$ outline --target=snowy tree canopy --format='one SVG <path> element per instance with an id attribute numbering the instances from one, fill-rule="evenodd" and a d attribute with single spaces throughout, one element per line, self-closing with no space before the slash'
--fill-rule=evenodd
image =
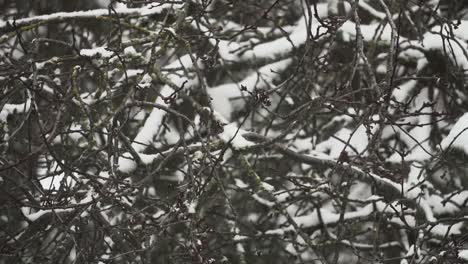
<path id="1" fill-rule="evenodd" d="M 468 6 L 465 1 L 433 0 L 422 1 L 384 0 L 206 0 L 92 1 L 0 0 L 0 263 L 436 263 L 467 263 L 468 259 Z"/>

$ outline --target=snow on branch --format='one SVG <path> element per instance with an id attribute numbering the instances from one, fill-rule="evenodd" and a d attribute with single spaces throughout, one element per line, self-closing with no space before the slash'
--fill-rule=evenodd
<path id="1" fill-rule="evenodd" d="M 468 190 L 463 152 L 468 153 L 468 122 L 466 86 L 468 63 L 468 7 L 450 7 L 439 1 L 418 4 L 389 1 L 277 1 L 178 1 L 152 0 L 114 3 L 107 9 L 103 1 L 46 6 L 24 5 L 12 1 L 1 16 L 0 79 L 1 90 L 0 117 L 0 179 L 9 212 L 0 212 L 0 226 L 7 225 L 8 253 L 27 263 L 47 255 L 46 261 L 84 262 L 82 255 L 93 261 L 142 262 L 253 263 L 265 261 L 281 263 L 346 262 L 372 261 L 427 264 L 434 252 L 447 251 L 436 258 L 438 262 L 460 261 L 468 255 L 463 240 L 467 225 Z M 40 15 L 48 10 L 88 10 Z M 83 236 L 83 231 L 101 236 Z"/>
<path id="2" fill-rule="evenodd" d="M 333 168 L 337 167 L 352 174 L 361 180 L 373 183 L 377 187 L 381 188 L 382 195 L 389 197 L 395 197 L 401 195 L 401 186 L 398 184 L 388 179 L 381 177 L 374 173 L 370 172 L 366 172 L 356 166 L 343 163 L 333 157 L 318 151 L 311 150 L 306 154 L 301 154 L 279 143 L 270 143 L 269 139 L 259 134 L 251 132 L 243 135 L 248 140 L 269 144 L 274 148 L 284 155 L 295 160 L 311 165 L 320 165 L 329 166 Z"/>
<path id="3" fill-rule="evenodd" d="M 223 60 L 237 62 L 250 60 L 271 59 L 282 56 L 291 52 L 296 48 L 304 44 L 307 40 L 309 32 L 318 36 L 323 35 L 328 31 L 324 28 L 315 17 L 310 18 L 305 16 L 299 19 L 296 24 L 292 27 L 291 32 L 288 36 L 281 37 L 265 43 L 253 43 L 249 41 L 238 43 L 234 41 L 224 40 L 214 38 L 207 28 L 198 24 L 192 23 L 192 27 L 201 27 L 201 28 L 209 38 L 210 43 L 218 48 L 218 53 Z M 324 17 L 328 14 L 327 4 L 322 3 L 317 5 L 317 17 Z M 311 28 L 308 28 L 309 22 L 310 21 Z M 256 44 L 252 48 L 250 44 Z"/>
<path id="4" fill-rule="evenodd" d="M 442 140 L 441 145 L 442 149 L 448 149 L 452 147 L 463 150 L 464 152 L 468 154 L 468 113 L 466 113 L 462 116 L 461 116 L 450 131 L 448 135 Z"/>
<path id="5" fill-rule="evenodd" d="M 0 122 L 5 122 L 8 116 L 12 114 L 19 113 L 23 113 L 29 111 L 31 105 L 31 101 L 28 99 L 22 104 L 5 104 L 1 110 L 0 113 Z"/>
<path id="6" fill-rule="evenodd" d="M 123 6 L 113 9 L 97 9 L 84 11 L 64 12 L 59 12 L 51 14 L 35 16 L 26 18 L 9 20 L 5 21 L 0 21 L 0 31 L 14 31 L 14 27 L 20 27 L 30 25 L 36 23 L 41 23 L 60 22 L 72 19 L 83 19 L 96 18 L 110 16 L 132 15 L 143 16 L 147 16 L 161 13 L 164 9 L 173 8 L 180 8 L 183 4 L 163 4 L 153 3 L 137 8 L 128 8 Z"/>
<path id="7" fill-rule="evenodd" d="M 451 36 L 439 26 L 435 26 L 428 32 L 423 35 L 421 40 L 409 40 L 402 36 L 399 36 L 399 42 L 398 44 L 403 51 L 402 52 L 407 58 L 411 58 L 416 60 L 421 59 L 421 50 L 429 51 L 434 50 L 438 51 L 448 56 L 449 59 L 456 65 L 464 70 L 468 70 L 468 44 L 464 41 L 467 37 L 467 33 L 461 33 L 461 30 L 455 30 L 454 36 Z M 392 37 L 392 29 L 388 23 L 383 26 L 378 23 L 365 25 L 365 24 L 360 25 L 361 30 L 364 41 L 368 42 L 375 41 L 386 45 L 390 44 Z M 338 30 L 342 35 L 344 41 L 348 42 L 353 40 L 356 36 L 356 23 L 347 20 Z M 466 22 L 461 24 L 462 29 L 468 27 Z M 448 28 L 448 25 L 444 24 L 444 28 Z"/>
<path id="8" fill-rule="evenodd" d="M 141 152 L 154 141 L 152 140 L 161 127 L 163 118 L 167 112 L 158 108 L 153 108 L 153 109 L 140 130 L 136 136 L 132 145 L 136 152 Z M 167 84 L 162 87 L 160 94 L 157 98 L 155 103 L 168 107 L 169 105 L 167 99 L 174 95 L 174 87 L 181 87 L 188 82 L 190 83 L 187 86 L 195 85 L 196 80 L 190 80 L 183 76 L 183 71 L 180 70 L 172 74 L 169 74 L 166 79 Z M 189 69 L 193 67 L 193 63 L 190 59 L 190 55 L 184 55 L 183 57 L 167 66 L 169 68 L 178 68 L 182 67 L 185 69 Z"/>
<path id="9" fill-rule="evenodd" d="M 155 162 L 159 162 L 166 158 L 170 155 L 179 155 L 187 153 L 195 153 L 196 151 L 203 150 L 204 146 L 200 143 L 196 143 L 191 145 L 190 145 L 185 148 L 172 148 L 166 151 L 156 154 L 151 154 L 137 153 L 143 165 L 148 165 Z M 127 152 L 122 154 L 119 158 L 118 165 L 119 165 L 118 170 L 125 173 L 129 173 L 133 171 L 137 168 L 137 163 L 134 158 L 130 153 Z M 215 142 L 209 145 L 212 151 L 218 150 L 222 146 L 219 142 Z"/>
<path id="10" fill-rule="evenodd" d="M 110 58 L 114 53 L 112 52 L 105 48 L 107 47 L 95 47 L 97 48 L 87 49 L 82 49 L 80 50 L 80 54 L 81 56 L 90 57 L 94 57 L 99 56 L 103 58 Z"/>
<path id="11" fill-rule="evenodd" d="M 33 222 L 37 220 L 43 216 L 48 214 L 55 213 L 53 214 L 68 212 L 72 212 L 83 207 L 86 207 L 92 204 L 93 200 L 93 195 L 92 191 L 88 191 L 85 196 L 79 201 L 77 201 L 74 197 L 72 200 L 70 204 L 63 208 L 59 208 L 43 209 L 35 210 L 31 208 L 27 207 L 22 207 L 21 210 L 23 214 L 29 221 Z M 36 211 L 32 213 L 31 214 L 31 210 Z"/>
<path id="12" fill-rule="evenodd" d="M 272 82 L 279 78 L 281 73 L 292 63 L 292 59 L 288 58 L 280 61 L 265 65 L 239 82 L 235 83 L 228 83 L 209 88 L 208 93 L 212 98 L 212 105 L 214 110 L 222 115 L 225 119 L 229 120 L 233 110 L 229 100 L 238 97 L 246 96 L 248 92 L 252 93 L 256 89 L 264 89 L 273 83 Z M 244 86 L 246 91 L 241 91 Z"/>

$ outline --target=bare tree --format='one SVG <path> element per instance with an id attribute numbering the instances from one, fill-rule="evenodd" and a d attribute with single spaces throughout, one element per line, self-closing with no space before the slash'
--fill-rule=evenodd
<path id="1" fill-rule="evenodd" d="M 248 0 L 50 1 L 0 1 L 0 263 L 466 263 L 468 259 L 468 209 L 468 6 L 464 1 L 342 0 Z"/>

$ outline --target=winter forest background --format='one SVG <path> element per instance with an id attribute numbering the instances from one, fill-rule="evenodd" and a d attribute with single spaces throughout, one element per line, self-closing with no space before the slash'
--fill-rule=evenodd
<path id="1" fill-rule="evenodd" d="M 468 263 L 468 2 L 461 0 L 152 0 L 142 1 L 76 0 L 0 0 L 0 263 L 434 263 Z"/>

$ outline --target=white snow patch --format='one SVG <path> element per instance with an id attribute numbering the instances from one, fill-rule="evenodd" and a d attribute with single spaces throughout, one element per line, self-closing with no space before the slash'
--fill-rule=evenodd
<path id="1" fill-rule="evenodd" d="M 81 56 L 90 57 L 97 57 L 99 56 L 103 58 L 110 58 L 115 53 L 105 48 L 107 47 L 95 47 L 97 48 L 88 49 L 84 49 L 80 50 L 80 54 Z"/>
<path id="2" fill-rule="evenodd" d="M 432 227 L 428 227 L 428 230 L 430 230 L 430 232 L 441 237 L 444 237 L 452 235 L 458 235 L 462 233 L 461 231 L 463 224 L 463 222 L 461 222 L 451 225 L 442 224 L 438 224 L 431 228 Z"/>
<path id="3" fill-rule="evenodd" d="M 231 115 L 233 111 L 230 101 L 232 99 L 243 97 L 248 97 L 250 93 L 241 90 L 240 88 L 244 85 L 251 94 L 256 89 L 263 89 L 271 85 L 275 79 L 279 78 L 279 74 L 283 71 L 292 63 L 292 59 L 289 58 L 282 60 L 263 66 L 257 71 L 249 75 L 244 79 L 237 83 L 228 83 L 213 87 L 207 90 L 208 93 L 212 99 L 212 105 L 214 110 L 222 115 L 226 120 L 230 120 Z"/>
<path id="4" fill-rule="evenodd" d="M 254 146 L 255 144 L 245 139 L 245 138 L 241 135 L 246 133 L 246 131 L 242 129 L 237 127 L 238 126 L 234 123 L 229 123 L 231 124 L 228 124 L 223 127 L 224 131 L 223 132 L 219 134 L 220 139 L 227 143 L 230 143 L 234 149 L 242 149 L 246 148 L 250 146 Z"/>
<path id="5" fill-rule="evenodd" d="M 31 101 L 28 99 L 22 104 L 5 104 L 1 110 L 0 113 L 0 122 L 6 122 L 7 118 L 10 114 L 28 112 L 31 105 Z"/>
<path id="6" fill-rule="evenodd" d="M 466 207 L 468 203 L 468 191 L 465 190 L 455 194 L 446 194 L 442 196 L 436 195 L 431 195 L 425 199 L 431 207 L 434 214 L 438 215 L 447 214 L 453 214 L 459 212 L 461 209 Z"/>
<path id="7" fill-rule="evenodd" d="M 130 56 L 134 56 L 138 55 L 138 54 L 134 47 L 132 46 L 128 46 L 130 47 L 126 47 L 124 50 L 124 54 Z"/>
<path id="8" fill-rule="evenodd" d="M 464 152 L 468 154 L 468 113 L 465 113 L 462 117 L 461 116 L 450 131 L 447 137 L 442 140 L 441 145 L 442 149 L 447 149 L 451 147 L 460 149 L 464 151 Z"/>
<path id="9" fill-rule="evenodd" d="M 460 250 L 458 253 L 458 257 L 461 259 L 468 261 L 468 250 Z"/>
<path id="10" fill-rule="evenodd" d="M 242 180 L 235 178 L 234 181 L 235 181 L 235 185 L 240 188 L 243 189 L 247 188 L 250 186 L 242 181 Z"/>
<path id="11" fill-rule="evenodd" d="M 192 201 L 187 207 L 188 207 L 188 213 L 190 214 L 194 214 L 196 211 L 197 202 L 196 201 Z"/>
<path id="12" fill-rule="evenodd" d="M 138 85 L 138 87 L 142 88 L 146 89 L 144 88 L 149 88 L 151 86 L 152 78 L 147 72 L 146 74 L 144 74 Z"/>
<path id="13" fill-rule="evenodd" d="M 350 155 L 355 155 L 366 154 L 366 149 L 368 145 L 368 138 L 367 129 L 364 125 L 360 125 L 354 133 L 351 129 L 343 128 L 339 131 L 332 137 L 320 143 L 316 146 L 316 150 L 320 152 L 329 152 L 329 156 L 334 159 L 338 159 L 342 151 L 346 151 Z M 371 134 L 376 131 L 377 125 L 374 125 L 371 130 Z M 349 141 L 348 146 L 346 143 Z"/>
<path id="14" fill-rule="evenodd" d="M 83 11 L 65 12 L 58 12 L 51 14 L 42 15 L 20 19 L 11 20 L 5 21 L 0 21 L 0 29 L 4 28 L 9 24 L 13 25 L 14 24 L 19 27 L 33 23 L 36 23 L 41 21 L 60 20 L 77 17 L 82 18 L 95 18 L 109 15 L 109 8 L 104 8 L 102 9 L 96 9 Z M 129 8 L 124 5 L 119 5 L 114 8 L 115 13 L 122 15 L 131 15 L 131 14 L 144 16 L 149 15 L 160 13 L 165 9 L 170 8 L 179 8 L 183 6 L 183 4 L 162 3 L 152 3 L 142 7 L 136 8 Z"/>
<path id="15" fill-rule="evenodd" d="M 415 80 L 410 80 L 400 85 L 393 89 L 392 94 L 392 95 L 397 102 L 405 103 L 405 102 L 409 95 L 412 90 L 416 87 L 417 83 L 417 81 Z"/>

